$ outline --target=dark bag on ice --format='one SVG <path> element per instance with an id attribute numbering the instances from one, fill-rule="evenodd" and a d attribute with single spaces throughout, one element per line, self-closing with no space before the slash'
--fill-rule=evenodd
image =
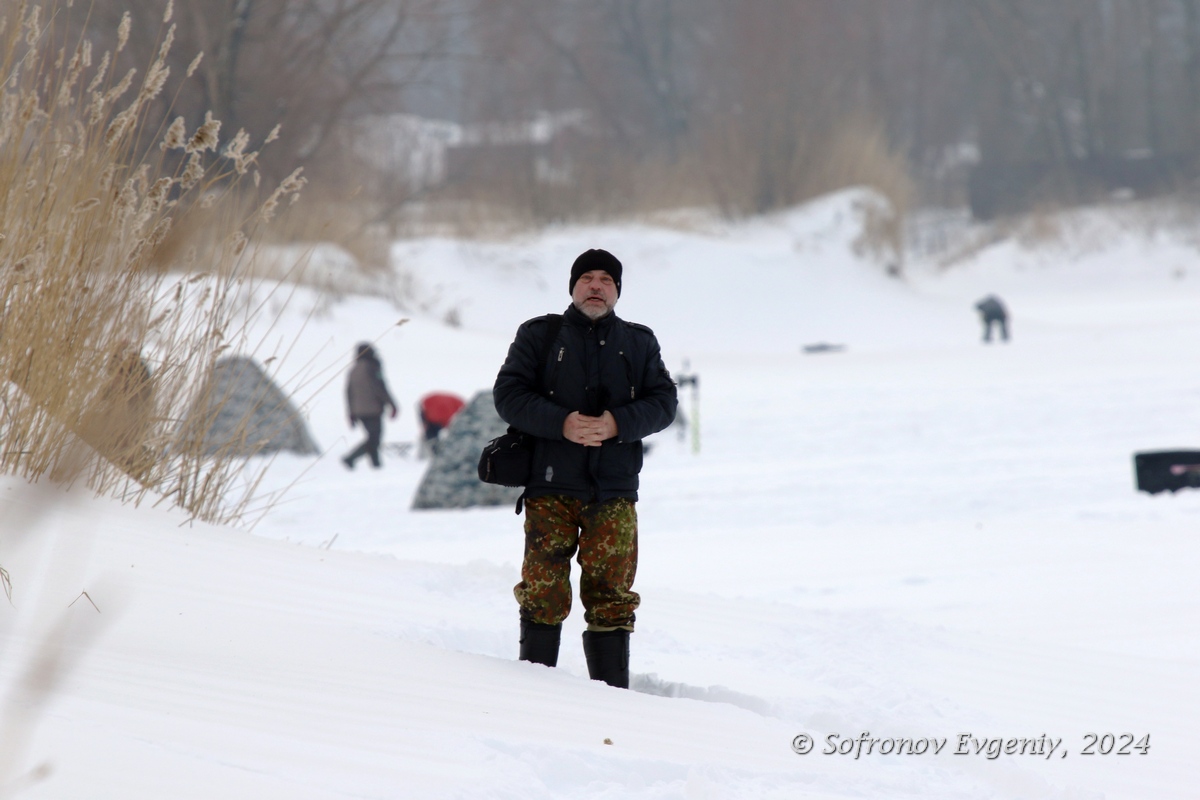
<path id="1" fill-rule="evenodd" d="M 1174 492 L 1183 488 L 1200 488 L 1200 451 L 1187 450 L 1185 451 L 1158 451 L 1134 453 L 1134 461 L 1137 489 L 1152 494 L 1167 491 Z"/>
<path id="2" fill-rule="evenodd" d="M 478 477 L 482 482 L 511 487 L 525 486 L 529 480 L 532 466 L 533 444 L 532 437 L 510 426 L 506 433 L 489 441 L 482 451 L 478 466 Z"/>

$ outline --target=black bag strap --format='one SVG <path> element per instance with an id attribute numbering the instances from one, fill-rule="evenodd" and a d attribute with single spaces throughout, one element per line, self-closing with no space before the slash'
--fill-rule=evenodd
<path id="1" fill-rule="evenodd" d="M 549 326 L 543 344 L 537 364 L 537 384 L 540 390 L 545 391 L 544 381 L 545 377 L 545 367 L 550 355 L 555 341 L 564 323 L 564 316 L 560 314 L 549 314 L 545 316 Z M 526 492 L 522 493 L 516 500 L 515 513 L 520 515 L 523 509 Z M 514 427 L 509 426 L 509 432 L 518 432 Z"/>

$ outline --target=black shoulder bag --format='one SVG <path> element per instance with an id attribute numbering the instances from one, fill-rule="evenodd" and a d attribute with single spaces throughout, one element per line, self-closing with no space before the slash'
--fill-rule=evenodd
<path id="1" fill-rule="evenodd" d="M 510 425 L 506 433 L 489 441 L 482 451 L 478 466 L 478 477 L 482 482 L 511 487 L 527 486 L 531 476 L 534 438 Z M 542 374 L 554 343 L 563 323 L 563 315 L 548 315 L 550 326 L 541 351 L 537 371 L 537 382 L 540 390 L 542 382 Z M 518 514 L 521 505 L 518 500 Z"/>

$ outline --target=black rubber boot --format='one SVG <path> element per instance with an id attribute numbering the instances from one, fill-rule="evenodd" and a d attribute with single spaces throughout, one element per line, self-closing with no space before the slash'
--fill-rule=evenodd
<path id="1" fill-rule="evenodd" d="M 600 680 L 614 687 L 629 689 L 629 630 L 618 630 L 599 632 L 587 631 L 583 632 L 583 646 L 590 678 L 594 680 Z"/>
<path id="2" fill-rule="evenodd" d="M 555 667 L 557 662 L 561 633 L 561 624 L 553 625 L 530 622 L 522 620 L 521 625 L 519 660 Z"/>

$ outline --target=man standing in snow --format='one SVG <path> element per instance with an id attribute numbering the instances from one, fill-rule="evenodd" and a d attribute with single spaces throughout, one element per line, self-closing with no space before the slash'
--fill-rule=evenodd
<path id="1" fill-rule="evenodd" d="M 372 346 L 366 342 L 357 344 L 355 351 L 356 357 L 347 379 L 347 398 L 349 421 L 352 428 L 360 421 L 368 436 L 355 450 L 343 457 L 342 461 L 348 469 L 353 469 L 357 458 L 367 455 L 375 469 L 381 466 L 379 451 L 382 435 L 382 416 L 385 410 L 390 407 L 390 415 L 394 420 L 399 410 L 383 379 L 381 364 Z"/>
<path id="2" fill-rule="evenodd" d="M 637 502 L 643 438 L 669 426 L 677 409 L 676 387 L 661 358 L 659 345 L 651 329 L 619 319 L 612 311 L 621 293 L 622 263 L 605 250 L 590 249 L 578 257 L 571 268 L 569 289 L 573 301 L 564 314 L 531 319 L 520 326 L 493 387 L 496 410 L 507 423 L 534 437 L 531 477 L 525 491 L 525 541 L 522 581 L 513 589 L 521 611 L 520 659 L 549 666 L 557 664 L 562 622 L 571 609 L 570 562 L 577 551 L 581 568 L 580 591 L 587 627 L 582 639 L 590 677 L 626 689 L 629 684 L 629 640 L 640 598 L 632 589 L 637 563 Z"/>

